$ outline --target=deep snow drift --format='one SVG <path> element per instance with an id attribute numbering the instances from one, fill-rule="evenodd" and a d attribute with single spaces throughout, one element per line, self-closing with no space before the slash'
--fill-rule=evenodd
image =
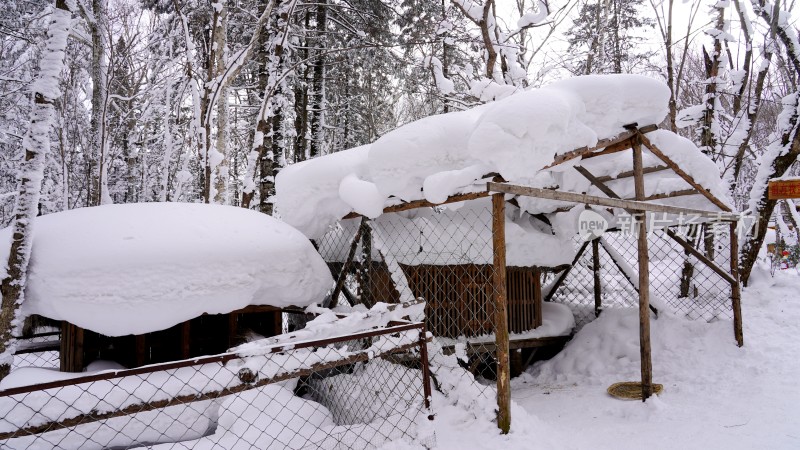
<path id="1" fill-rule="evenodd" d="M 62 320 L 110 336 L 144 333 L 169 327 L 205 313 L 225 313 L 251 305 L 305 306 L 322 301 L 332 282 L 330 271 L 305 236 L 286 224 L 260 213 L 230 206 L 177 203 L 140 203 L 83 208 L 39 217 L 35 220 L 32 256 L 22 312 Z M 0 242 L 7 246 L 10 229 L 0 230 Z"/>
<path id="2" fill-rule="evenodd" d="M 638 319 L 636 310 L 605 310 L 599 319 L 580 330 L 564 351 L 551 360 L 537 365 L 512 382 L 512 433 L 500 436 L 486 413 L 477 408 L 467 409 L 446 398 L 437 397 L 435 402 L 437 449 L 490 449 L 503 448 L 526 449 L 716 449 L 800 449 L 800 395 L 796 387 L 800 366 L 798 336 L 800 332 L 800 303 L 796 301 L 800 286 L 800 277 L 794 269 L 780 272 L 773 278 L 756 268 L 750 287 L 743 291 L 743 308 L 745 347 L 739 349 L 734 341 L 731 321 L 692 321 L 663 314 L 651 322 L 654 382 L 664 384 L 664 393 L 645 402 L 617 400 L 605 392 L 613 382 L 639 380 Z M 394 448 L 423 448 L 419 446 L 397 444 Z"/>

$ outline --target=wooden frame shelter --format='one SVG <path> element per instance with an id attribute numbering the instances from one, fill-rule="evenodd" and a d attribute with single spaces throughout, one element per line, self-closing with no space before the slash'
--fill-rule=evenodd
<path id="1" fill-rule="evenodd" d="M 639 127 L 635 125 L 626 126 L 626 131 L 614 138 L 602 140 L 594 146 L 576 149 L 556 156 L 551 164 L 541 170 L 551 170 L 567 162 L 604 196 L 559 190 L 555 188 L 538 188 L 507 183 L 494 173 L 484 176 L 494 180 L 487 183 L 485 191 L 453 195 L 444 202 L 436 204 L 421 199 L 387 207 L 382 212 L 390 213 L 490 197 L 492 201 L 493 264 L 495 268 L 492 277 L 493 289 L 495 342 L 491 347 L 497 360 L 498 414 L 498 426 L 506 433 L 510 425 L 510 353 L 520 342 L 512 347 L 509 337 L 508 273 L 506 267 L 505 204 L 517 205 L 516 196 L 553 200 L 594 206 L 609 210 L 623 210 L 636 217 L 638 261 L 638 291 L 640 335 L 642 398 L 647 399 L 653 393 L 650 339 L 650 313 L 649 262 L 646 213 L 655 213 L 698 216 L 704 221 L 728 222 L 730 242 L 730 265 L 728 269 L 721 267 L 668 227 L 664 232 L 679 246 L 731 285 L 730 297 L 733 319 L 734 336 L 738 345 L 743 346 L 740 280 L 739 282 L 737 224 L 740 218 L 727 204 L 694 179 L 677 163 L 648 139 L 647 134 L 658 129 L 655 125 Z M 557 268 L 558 275 L 548 289 L 543 289 L 540 282 L 535 288 L 535 302 L 540 312 L 542 302 L 550 300 L 580 256 L 591 244 L 593 257 L 595 310 L 598 315 L 601 309 L 601 287 L 599 279 L 599 239 L 583 243 L 571 266 Z M 583 162 L 627 151 L 631 153 L 632 169 L 613 175 L 595 175 Z M 689 186 L 667 192 L 645 194 L 645 176 L 669 171 Z M 344 279 L 353 260 L 358 242 L 363 236 L 361 229 L 353 241 L 347 258 L 340 268 L 332 300 L 335 305 L 342 293 L 347 296 Z M 681 207 L 655 202 L 693 195 L 702 197 L 711 207 L 707 209 Z M 633 198 L 622 198 L 608 185 L 621 180 L 635 184 Z M 654 165 L 645 166 L 643 162 L 644 148 L 659 162 Z M 354 212 L 342 218 L 347 219 L 361 217 Z"/>

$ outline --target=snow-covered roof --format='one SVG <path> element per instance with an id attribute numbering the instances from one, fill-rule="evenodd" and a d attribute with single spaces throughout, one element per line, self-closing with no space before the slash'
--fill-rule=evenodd
<path id="1" fill-rule="evenodd" d="M 605 196 L 573 167 L 578 163 L 597 177 L 613 177 L 632 168 L 630 151 L 590 159 L 576 159 L 548 168 L 558 156 L 581 147 L 593 147 L 601 140 L 616 137 L 625 131 L 624 126 L 635 122 L 642 126 L 660 123 L 667 114 L 669 88 L 659 81 L 638 75 L 592 75 L 563 80 L 540 89 L 534 89 L 465 111 L 428 117 L 395 129 L 371 144 L 291 165 L 280 172 L 276 180 L 276 206 L 283 220 L 297 228 L 311 238 L 318 238 L 328 231 L 330 226 L 352 211 L 373 218 L 378 217 L 386 206 L 421 199 L 440 204 L 453 194 L 485 190 L 485 174 L 497 173 L 510 183 L 538 187 L 557 187 L 561 190 Z M 647 134 L 647 138 L 697 182 L 725 203 L 730 204 L 727 190 L 714 163 L 700 152 L 692 142 L 667 131 L 657 130 Z M 666 170 L 647 174 L 645 178 L 646 195 L 665 194 L 692 187 L 674 172 Z M 553 212 L 575 204 L 521 197 L 518 201 L 522 210 L 532 214 Z M 720 209 L 700 195 L 685 195 L 656 201 L 665 204 L 715 211 Z M 633 198 L 633 178 L 607 182 L 622 198 Z M 643 156 L 645 168 L 664 164 L 645 147 Z M 566 215 L 573 219 L 574 212 L 561 212 L 552 216 Z M 564 222 L 553 216 L 550 222 Z"/>
<path id="2" fill-rule="evenodd" d="M 215 205 L 175 203 L 139 203 L 82 208 L 35 218 L 31 260 L 22 309 L 23 314 L 37 314 L 71 323 L 110 336 L 144 333 L 167 328 L 205 313 L 227 313 L 250 305 L 305 306 L 321 301 L 333 282 L 327 266 L 304 235 L 286 224 L 263 214 L 241 208 Z M 0 230 L 0 242 L 8 243 L 10 229 Z"/>
<path id="3" fill-rule="evenodd" d="M 373 260 L 383 260 L 387 255 L 402 265 L 430 265 L 493 264 L 493 253 L 491 227 L 491 199 L 483 198 L 472 201 L 449 205 L 442 209 L 420 208 L 396 214 L 385 214 L 372 221 Z M 508 266 L 525 267 L 537 266 L 552 267 L 571 263 L 576 253 L 572 240 L 553 235 L 549 227 L 529 215 L 520 215 L 518 208 L 508 204 L 506 212 L 506 260 Z M 320 253 L 325 260 L 344 262 L 347 257 L 351 241 L 360 223 L 356 220 L 346 220 L 330 231 L 329 241 L 340 245 L 320 245 Z"/>

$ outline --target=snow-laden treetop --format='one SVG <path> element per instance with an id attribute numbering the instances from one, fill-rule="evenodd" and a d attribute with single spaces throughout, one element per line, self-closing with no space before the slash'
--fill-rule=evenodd
<path id="1" fill-rule="evenodd" d="M 371 218 L 379 216 L 385 206 L 423 198 L 439 204 L 452 194 L 486 189 L 485 184 L 475 183 L 490 173 L 498 173 L 508 182 L 538 187 L 558 186 L 562 190 L 605 196 L 572 167 L 578 162 L 597 176 L 613 176 L 633 168 L 630 151 L 585 161 L 575 160 L 543 171 L 558 155 L 585 146 L 595 146 L 599 140 L 614 137 L 625 131 L 623 125 L 637 123 L 641 126 L 660 123 L 668 112 L 669 88 L 659 81 L 639 75 L 594 75 L 567 79 L 468 110 L 428 117 L 395 129 L 371 144 L 299 163 L 285 168 L 277 177 L 276 205 L 283 220 L 296 227 L 311 238 L 319 238 L 336 221 L 353 211 Z M 689 141 L 666 131 L 659 130 L 648 134 L 648 138 L 699 183 L 727 203 L 727 191 L 720 180 L 716 166 Z M 647 195 L 672 192 L 692 187 L 671 171 L 647 174 L 645 186 Z M 571 204 L 520 197 L 520 208 L 529 213 L 549 213 Z M 693 195 L 663 200 L 669 204 L 718 210 L 704 198 Z M 632 197 L 633 180 L 608 183 L 621 197 Z M 646 167 L 658 165 L 659 161 L 645 149 L 643 159 Z"/>
<path id="2" fill-rule="evenodd" d="M 31 261 L 22 311 L 68 322 L 110 336 L 138 334 L 167 328 L 205 313 L 227 313 L 250 305 L 303 306 L 322 301 L 333 282 L 328 268 L 304 235 L 286 224 L 260 213 L 230 206 L 177 203 L 139 203 L 84 208 L 42 216 L 35 219 Z M 10 229 L 0 230 L 0 242 L 7 243 L 10 238 Z"/>

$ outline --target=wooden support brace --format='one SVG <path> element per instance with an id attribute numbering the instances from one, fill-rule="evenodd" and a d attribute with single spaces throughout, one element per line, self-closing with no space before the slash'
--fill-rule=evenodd
<path id="1" fill-rule="evenodd" d="M 711 193 L 704 187 L 698 183 L 689 175 L 679 167 L 676 163 L 653 144 L 644 136 L 640 135 L 641 142 L 657 157 L 662 160 L 665 164 L 711 202 L 725 212 L 731 212 L 731 209 L 724 203 Z"/>
<path id="2" fill-rule="evenodd" d="M 717 265 L 688 242 L 679 236 L 673 230 L 665 229 L 665 233 L 674 240 L 689 253 L 698 259 L 728 282 L 732 284 L 736 283 L 733 277 L 728 273 Z"/>
<path id="3" fill-rule="evenodd" d="M 333 308 L 337 306 L 338 302 L 338 298 L 343 288 L 349 268 L 355 256 L 356 250 L 362 235 L 363 227 L 359 226 L 349 250 L 348 257 L 344 263 L 338 278 L 328 307 Z"/>
<path id="4" fill-rule="evenodd" d="M 543 301 L 546 302 L 550 301 L 566 278 L 569 273 L 578 261 L 590 242 L 586 241 L 582 245 L 577 252 L 571 264 L 559 274 L 555 281 L 548 285 L 544 290 L 544 296 Z"/>

